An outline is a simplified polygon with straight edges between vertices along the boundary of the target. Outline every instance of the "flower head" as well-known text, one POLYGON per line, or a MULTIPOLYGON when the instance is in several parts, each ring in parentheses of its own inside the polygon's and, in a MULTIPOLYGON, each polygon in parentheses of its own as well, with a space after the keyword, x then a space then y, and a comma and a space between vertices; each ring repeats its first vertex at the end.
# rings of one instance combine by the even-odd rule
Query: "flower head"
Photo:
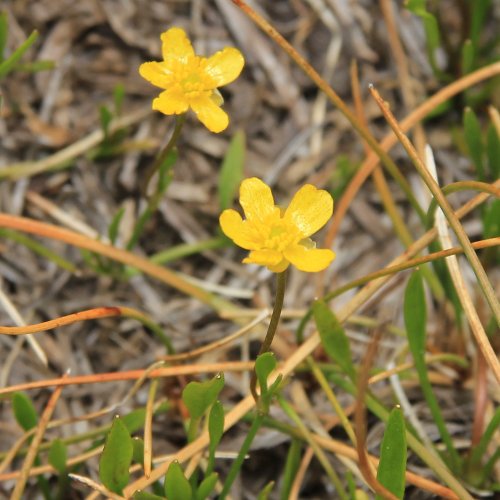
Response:
POLYGON ((199 120, 212 132, 222 132, 227 126, 229 121, 228 116, 221 108, 223 99, 217 88, 226 85, 238 77, 244 65, 244 59, 240 51, 235 48, 228 47, 207 58, 195 55, 192 45, 183 29, 174 27, 161 34, 163 62, 147 62, 142 64, 139 69, 140 75, 154 85, 163 89, 159 96, 153 100, 152 108, 168 115, 184 113, 190 108, 195 112, 199 120))
POLYGON ((304 185, 294 196, 288 208, 283 211, 275 205, 271 189, 264 182, 257 178, 250 178, 243 181, 240 187, 240 202, 247 220, 243 220, 239 213, 232 209, 224 210, 220 217, 220 224, 223 232, 239 246, 251 252, 242 262, 263 265, 273 272, 283 272, 291 263, 301 271, 316 272, 325 269, 336 256, 330 249, 315 249, 315 243, 308 238, 327 223, 333 212, 333 200, 330 194, 309 184, 304 185))

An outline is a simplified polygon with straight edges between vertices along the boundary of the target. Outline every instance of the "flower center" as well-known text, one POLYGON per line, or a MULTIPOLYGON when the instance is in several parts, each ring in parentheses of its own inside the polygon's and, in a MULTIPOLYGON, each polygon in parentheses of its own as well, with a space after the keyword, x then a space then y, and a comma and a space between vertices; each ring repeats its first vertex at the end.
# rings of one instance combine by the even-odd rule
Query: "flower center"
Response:
POLYGON ((268 228, 268 234, 264 241, 264 248, 282 252, 291 245, 297 242, 298 237, 296 228, 280 219, 280 220, 275 223, 268 228))
POLYGON ((179 65, 179 67, 175 69, 174 75, 177 82, 181 88, 184 95, 188 98, 196 98, 214 88, 210 78, 208 76, 204 71, 204 63, 203 59, 197 56, 192 57, 184 64, 179 65))

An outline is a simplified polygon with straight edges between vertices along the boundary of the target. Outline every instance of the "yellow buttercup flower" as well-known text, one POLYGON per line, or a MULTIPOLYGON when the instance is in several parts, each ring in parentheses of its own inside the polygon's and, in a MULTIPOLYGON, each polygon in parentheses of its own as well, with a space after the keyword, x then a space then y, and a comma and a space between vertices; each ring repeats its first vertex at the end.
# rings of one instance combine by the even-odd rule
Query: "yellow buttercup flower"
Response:
POLYGON ((271 189, 264 182, 257 178, 250 178, 243 181, 240 187, 240 202, 247 220, 243 220, 239 213, 233 209, 224 210, 220 217, 220 224, 223 232, 239 246, 251 252, 242 262, 262 265, 277 273, 284 271, 291 263, 300 270, 310 272, 325 270, 335 257, 334 252, 329 249, 315 249, 315 243, 308 238, 327 223, 333 212, 333 199, 327 191, 318 189, 312 185, 306 184, 296 193, 287 209, 283 211, 275 205, 271 189))
POLYGON ((185 113, 190 108, 195 112, 199 120, 212 132, 222 132, 227 126, 229 121, 228 116, 220 107, 223 103, 223 99, 217 88, 226 85, 238 77, 244 65, 244 58, 238 49, 228 47, 207 58, 195 55, 192 45, 183 29, 174 27, 161 34, 163 62, 147 62, 142 64, 139 69, 140 75, 154 85, 165 90, 153 100, 152 108, 168 115, 185 113))

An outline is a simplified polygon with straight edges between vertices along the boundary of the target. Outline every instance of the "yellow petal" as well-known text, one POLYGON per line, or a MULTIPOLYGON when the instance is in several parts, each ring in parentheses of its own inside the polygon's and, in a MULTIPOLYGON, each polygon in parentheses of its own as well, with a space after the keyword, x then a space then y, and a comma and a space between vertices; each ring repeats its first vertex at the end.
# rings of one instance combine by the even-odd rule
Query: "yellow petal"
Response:
POLYGON ((183 63, 187 63, 188 59, 195 55, 194 50, 188 37, 183 29, 178 27, 174 27, 161 34, 162 48, 162 55, 164 60, 167 61, 177 60, 183 63))
POLYGON ((283 254, 280 252, 272 250, 255 250, 250 252, 248 257, 243 260, 243 263, 251 264, 251 263, 259 265, 268 266, 276 266, 282 262, 283 258, 283 254))
POLYGON ((193 110, 197 115, 198 119, 211 131, 217 134, 227 128, 229 121, 229 117, 214 101, 210 96, 204 96, 191 101, 190 104, 193 110))
POLYGON ((257 248, 248 231, 247 226, 238 212, 232 209, 228 209, 223 211, 219 218, 219 222, 222 230, 226 236, 233 240, 235 244, 245 249, 250 250, 257 248))
POLYGON ((301 271, 310 272, 317 272, 326 269, 335 257, 335 253, 328 249, 308 249, 302 245, 298 244, 287 248, 284 253, 285 258, 288 260, 301 271))
POLYGON ((312 185, 308 184, 302 187, 294 196, 284 215, 285 220, 294 224, 299 230, 303 237, 308 237, 317 231, 326 224, 332 215, 333 211, 333 200, 331 196, 327 191, 319 190, 312 185))
POLYGON ((183 93, 180 89, 173 87, 173 88, 166 90, 153 100, 152 108, 168 115, 185 113, 188 109, 188 104, 183 93))
POLYGON ((174 79, 173 78, 172 73, 169 69, 164 63, 160 62, 147 62, 140 65, 139 70, 140 75, 145 79, 154 85, 164 89, 168 88, 172 83, 174 79))
POLYGON ((244 59, 240 51, 235 48, 229 47, 216 53, 207 59, 207 64, 204 71, 211 77, 216 86, 223 86, 235 80, 239 75, 244 65, 244 59))
POLYGON ((278 213, 279 209, 275 205, 271 189, 264 182, 257 178, 253 177, 244 180, 241 184, 239 201, 244 210, 247 219, 251 220, 255 219, 263 221, 274 213, 278 213))
POLYGON ((282 259, 282 261, 278 264, 275 266, 267 266, 269 270, 275 273, 280 273, 284 271, 288 268, 290 264, 288 260, 284 259, 282 259))

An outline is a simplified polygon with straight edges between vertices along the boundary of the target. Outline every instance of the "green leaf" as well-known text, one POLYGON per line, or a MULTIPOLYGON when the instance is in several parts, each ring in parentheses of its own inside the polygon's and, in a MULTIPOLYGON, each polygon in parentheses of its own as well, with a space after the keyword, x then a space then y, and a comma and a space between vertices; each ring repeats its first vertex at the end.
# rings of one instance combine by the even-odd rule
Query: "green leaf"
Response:
POLYGON ((220 207, 221 211, 230 207, 237 192, 238 187, 243 177, 243 173, 245 157, 245 135, 242 130, 238 130, 233 136, 224 157, 219 176, 219 182, 218 186, 220 207))
POLYGON ((110 490, 121 495, 123 489, 127 484, 129 480, 129 468, 131 464, 133 452, 133 444, 128 429, 120 418, 116 417, 113 421, 111 428, 107 436, 103 451, 100 458, 99 465, 99 476, 102 483, 110 490))
POLYGON ((355 370, 352 359, 349 340, 342 326, 334 314, 328 306, 323 300, 316 300, 313 304, 312 308, 314 317, 320 336, 323 347, 330 358, 337 363, 340 367, 351 379, 355 379, 355 370))
POLYGON ((11 56, 3 61, 0 65, 0 79, 4 77, 13 70, 15 66, 19 60, 29 48, 35 42, 38 37, 38 33, 35 29, 30 35, 27 40, 20 45, 11 55, 11 56))
POLYGON ((55 439, 52 443, 49 450, 48 455, 48 461, 52 467, 56 470, 61 474, 64 474, 66 470, 67 454, 67 449, 65 443, 60 439, 55 439))
POLYGON ((464 41, 461 52, 461 62, 462 74, 465 75, 471 72, 474 66, 474 57, 475 55, 474 50, 474 46, 469 39, 464 41))
POLYGON ((435 16, 426 9, 426 0, 407 0, 405 6, 408 10, 422 19, 426 35, 428 57, 431 65, 436 75, 442 77, 443 75, 438 67, 436 59, 436 50, 440 47, 441 43, 440 39, 439 26, 435 16))
POLYGON ((267 394, 268 390, 267 380, 272 371, 276 368, 277 362, 275 356, 272 352, 266 352, 257 357, 255 364, 255 370, 259 383, 261 390, 261 394, 263 397, 267 394))
POLYGON ((464 136, 467 146, 469 154, 476 169, 479 180, 485 180, 483 161, 483 148, 481 128, 477 117, 471 108, 467 107, 464 112, 463 120, 464 132, 464 136))
POLYGON ((487 19, 487 14, 490 7, 491 0, 473 0, 468 2, 472 10, 467 18, 470 22, 469 21, 470 31, 470 37, 471 41, 476 49, 476 53, 478 47, 480 35, 483 30, 484 24, 487 19))
POLYGON ((487 133, 486 150, 489 168, 489 175, 492 180, 500 178, 500 138, 494 125, 490 123, 488 127, 487 133))
POLYGON ((109 136, 109 127, 112 120, 113 116, 110 110, 105 106, 100 106, 99 110, 101 126, 104 133, 105 141, 109 136))
POLYGON ((113 92, 113 96, 115 111, 115 113, 117 116, 121 114, 123 101, 125 96, 125 88, 123 84, 122 83, 118 83, 114 88, 113 92))
MULTIPOLYGON (((391 411, 388 419, 380 451, 380 460, 377 473, 377 480, 396 496, 402 499, 404 494, 405 486, 405 477, 407 456, 406 433, 404 418, 402 411, 398 406, 391 411)), ((376 495, 376 500, 383 500, 382 495, 376 495)))
POLYGON ((419 271, 414 271, 409 280, 405 291, 404 308, 404 317, 409 345, 416 363, 424 362, 427 314, 424 290, 422 279, 419 271))
POLYGON ((124 416, 120 417, 122 422, 125 426, 130 434, 131 434, 142 428, 143 428, 145 420, 145 413, 146 413, 145 409, 141 408, 141 409, 134 410, 124 416))
POLYGON ((26 431, 33 429, 38 424, 38 416, 35 408, 30 398, 25 393, 17 392, 12 395, 12 401, 14 416, 18 424, 26 431))
POLYGON ((8 18, 6 12, 0 12, 0 63, 2 63, 4 59, 5 49, 7 41, 8 33, 8 18))
POLYGON ((210 411, 208 422, 209 444, 209 465, 207 468, 207 474, 212 472, 215 454, 216 449, 222 437, 224 430, 224 410, 220 401, 216 401, 213 405, 210 411))
POLYGON ((259 499, 257 500, 267 500, 269 497, 274 486, 275 482, 276 481, 270 481, 259 493, 257 498, 259 499))
POLYGON ((192 488, 183 471, 178 461, 174 460, 170 465, 166 473, 164 486, 165 490, 165 494, 168 500, 192 500, 192 488))
POLYGON ((133 437, 132 440, 133 449, 132 460, 134 462, 142 465, 144 461, 144 442, 142 438, 138 437, 133 437))
POLYGON ((294 481, 301 459, 302 441, 296 438, 292 438, 288 452, 283 474, 283 477, 281 485, 280 498, 282 500, 288 500, 290 491, 294 481))
POLYGON ((151 493, 139 491, 136 491, 133 496, 133 500, 165 500, 165 497, 156 495, 151 493))
POLYGON ((460 465, 460 458, 456 450, 441 413, 437 399, 433 392, 431 384, 429 380, 425 358, 426 325, 427 319, 427 314, 423 282, 420 271, 416 270, 412 274, 409 280, 405 291, 403 311, 409 346, 414 360, 415 368, 418 374, 420 386, 435 423, 439 430, 442 439, 446 446, 448 457, 448 462, 452 471, 458 473, 460 465))
POLYGON ((199 419, 215 402, 224 385, 224 377, 222 373, 219 373, 211 380, 204 382, 190 382, 185 388, 182 394, 182 399, 189 411, 192 419, 199 419))
POLYGON ((123 217, 125 213, 125 208, 123 207, 118 210, 118 211, 113 218, 109 226, 108 231, 108 235, 111 242, 114 245, 116 241, 120 224, 123 217))
POLYGON ((215 487, 218 479, 218 473, 212 473, 203 479, 198 488, 195 495, 195 500, 204 500, 209 497, 209 496, 215 487))

